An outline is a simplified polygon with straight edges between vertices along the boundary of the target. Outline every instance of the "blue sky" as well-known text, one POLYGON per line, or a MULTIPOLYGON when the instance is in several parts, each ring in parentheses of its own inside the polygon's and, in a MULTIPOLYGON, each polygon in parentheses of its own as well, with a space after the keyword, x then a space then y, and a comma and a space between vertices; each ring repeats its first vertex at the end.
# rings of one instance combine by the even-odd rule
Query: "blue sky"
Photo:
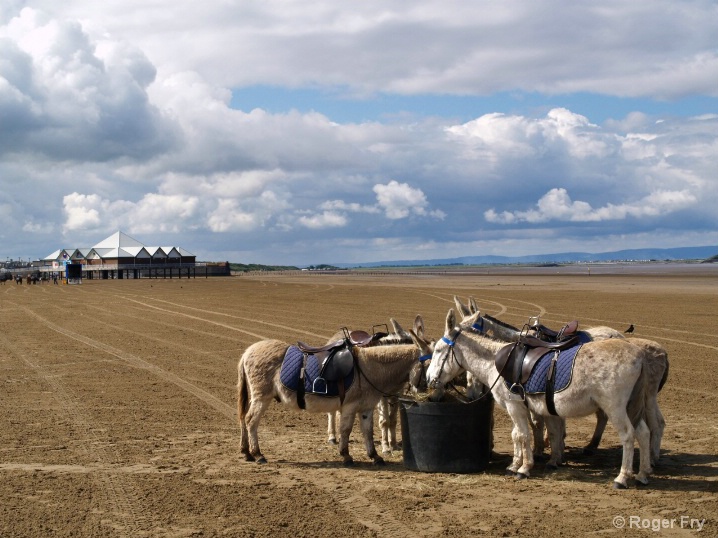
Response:
POLYGON ((119 230, 146 244, 178 244, 202 260, 291 265, 447 258, 487 254, 511 256, 571 251, 602 252, 634 248, 718 245, 718 49, 716 45, 718 10, 713 0, 564 3, 536 0, 416 2, 370 0, 362 3, 281 1, 192 3, 182 0, 122 0, 57 2, 49 0, 0 0, 0 258, 38 259, 60 248, 88 247, 119 230))
POLYGON ((465 122, 487 113, 500 112, 509 114, 532 115, 542 114, 553 108, 565 107, 598 123, 611 119, 621 119, 632 112, 640 111, 654 117, 688 117, 716 113, 718 100, 714 97, 699 95, 670 100, 621 97, 582 93, 555 96, 521 92, 505 92, 489 96, 423 95, 376 95, 369 98, 354 98, 339 90, 323 89, 296 89, 262 85, 233 90, 230 106, 237 109, 261 108, 273 113, 287 113, 293 109, 302 112, 320 112, 334 121, 345 123, 359 123, 367 121, 386 121, 407 116, 438 116, 465 122))

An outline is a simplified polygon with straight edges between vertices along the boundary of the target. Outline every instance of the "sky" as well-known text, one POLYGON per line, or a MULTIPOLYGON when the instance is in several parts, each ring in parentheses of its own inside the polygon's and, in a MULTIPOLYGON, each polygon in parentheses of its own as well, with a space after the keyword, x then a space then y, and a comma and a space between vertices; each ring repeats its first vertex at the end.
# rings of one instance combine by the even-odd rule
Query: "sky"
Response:
POLYGON ((146 245, 179 245, 200 260, 299 266, 490 255, 516 256, 577 251, 594 253, 634 248, 718 245, 718 5, 715 0, 467 1, 220 0, 204 3, 158 0, 0 0, 0 259, 41 259, 60 248, 88 248, 119 230, 146 245))

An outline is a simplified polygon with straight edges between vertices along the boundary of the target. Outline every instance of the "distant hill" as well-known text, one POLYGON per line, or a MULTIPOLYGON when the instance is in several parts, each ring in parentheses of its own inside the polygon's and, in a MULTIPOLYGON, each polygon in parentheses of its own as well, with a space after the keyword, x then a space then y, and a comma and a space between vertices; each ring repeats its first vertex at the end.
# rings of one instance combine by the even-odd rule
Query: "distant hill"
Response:
POLYGON ((345 263, 333 263, 332 265, 341 268, 364 267, 467 265, 497 265, 530 264, 574 263, 633 261, 672 261, 687 260, 710 261, 718 262, 718 246, 702 246, 700 247, 686 247, 662 249, 658 248, 632 249, 600 253, 572 252, 512 257, 500 256, 471 256, 443 259, 407 260, 383 261, 349 264, 345 263))
POLYGON ((247 264, 235 263, 233 262, 229 264, 230 271, 235 272, 271 271, 299 270, 299 268, 295 266, 275 266, 256 264, 247 264))

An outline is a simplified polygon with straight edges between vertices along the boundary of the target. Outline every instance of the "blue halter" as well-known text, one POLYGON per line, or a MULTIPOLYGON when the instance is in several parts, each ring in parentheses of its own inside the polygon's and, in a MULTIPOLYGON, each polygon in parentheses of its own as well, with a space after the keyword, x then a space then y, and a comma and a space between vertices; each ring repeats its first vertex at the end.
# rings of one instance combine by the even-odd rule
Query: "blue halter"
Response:
POLYGON ((449 346, 446 354, 443 358, 440 366, 439 373, 439 379, 445 367, 447 361, 450 355, 452 355, 457 364, 460 368, 464 368, 459 362, 455 355, 454 346, 458 337, 462 330, 458 325, 449 333, 448 337, 444 336, 441 340, 449 346))

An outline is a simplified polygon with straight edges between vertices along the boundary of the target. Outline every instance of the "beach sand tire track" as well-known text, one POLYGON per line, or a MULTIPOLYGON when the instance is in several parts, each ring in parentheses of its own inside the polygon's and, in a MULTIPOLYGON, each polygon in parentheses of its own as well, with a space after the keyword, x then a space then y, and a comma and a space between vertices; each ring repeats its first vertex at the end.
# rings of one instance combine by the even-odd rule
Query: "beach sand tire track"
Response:
POLYGON ((144 510, 140 495, 129 477, 116 473, 112 468, 113 464, 118 458, 112 454, 111 444, 104 438, 99 435, 97 425, 84 414, 78 399, 72 393, 71 389, 57 376, 50 373, 38 362, 30 359, 24 348, 32 348, 35 344, 34 338, 27 341, 11 340, 0 332, 0 339, 4 353, 23 363, 46 385, 50 388, 53 396, 57 403, 56 412, 68 419, 78 431, 84 442, 77 445, 84 454, 86 462, 96 462, 99 466, 96 471, 89 473, 91 478, 97 485, 97 489, 103 499, 97 509, 97 513, 103 515, 102 526, 110 525, 114 531, 129 538, 140 536, 151 529, 151 515, 144 510))
MULTIPOLYGON (((173 384, 196 397, 228 418, 236 424, 236 410, 211 394, 179 377, 132 354, 118 349, 60 326, 21 305, 16 305, 22 309, 49 328, 65 336, 102 351, 119 359, 136 368, 143 369, 165 381, 173 384)), ((324 490, 333 495, 338 501, 351 507, 348 513, 353 515, 359 523, 369 528, 378 536, 395 537, 393 536, 422 535, 419 530, 408 527, 388 513, 385 508, 374 504, 362 497, 356 497, 354 492, 350 492, 345 495, 337 494, 332 481, 311 475, 310 480, 315 486, 324 490), (370 522, 382 521, 379 528, 370 522)), ((308 479, 303 474, 292 469, 290 465, 283 465, 282 472, 294 475, 298 479, 308 479)), ((261 339, 262 335, 255 335, 261 339)), ((202 321, 207 321, 200 318, 196 318, 202 321)))

